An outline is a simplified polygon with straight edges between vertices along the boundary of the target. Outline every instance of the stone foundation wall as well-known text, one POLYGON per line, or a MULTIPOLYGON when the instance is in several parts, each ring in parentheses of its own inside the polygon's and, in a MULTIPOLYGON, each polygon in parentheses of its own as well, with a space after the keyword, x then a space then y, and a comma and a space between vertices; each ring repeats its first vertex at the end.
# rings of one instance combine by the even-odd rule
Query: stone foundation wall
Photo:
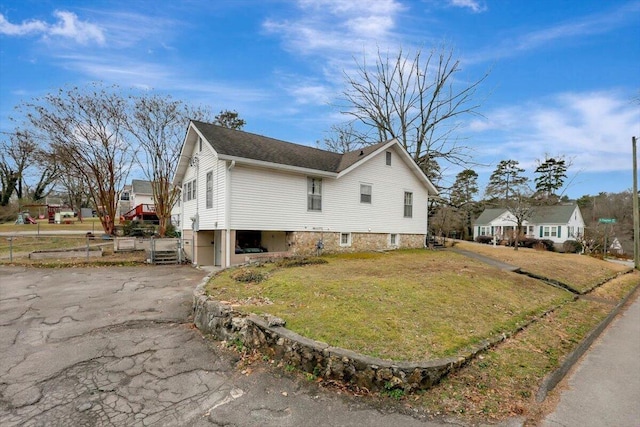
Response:
POLYGON ((337 380, 370 390, 402 389, 406 392, 429 388, 436 384, 447 374, 460 368, 478 353, 507 338, 508 335, 501 335, 483 342, 459 356, 419 362, 405 362, 386 360, 367 356, 303 337, 285 328, 282 320, 273 316, 246 315, 233 310, 231 306, 207 299, 204 282, 194 290, 194 323, 203 332, 209 334, 218 340, 241 341, 246 347, 256 349, 276 360, 280 360, 303 371, 317 374, 326 379, 337 380))
POLYGON ((305 255, 316 254, 317 250, 316 246, 318 241, 322 238, 324 246, 323 253, 350 252, 361 251, 388 250, 402 248, 423 248, 425 241, 425 235, 421 234, 397 234, 398 241, 396 245, 390 245, 389 233, 351 233, 351 246, 340 246, 340 233, 334 232, 293 232, 288 234, 288 242, 291 252, 297 255, 305 255))

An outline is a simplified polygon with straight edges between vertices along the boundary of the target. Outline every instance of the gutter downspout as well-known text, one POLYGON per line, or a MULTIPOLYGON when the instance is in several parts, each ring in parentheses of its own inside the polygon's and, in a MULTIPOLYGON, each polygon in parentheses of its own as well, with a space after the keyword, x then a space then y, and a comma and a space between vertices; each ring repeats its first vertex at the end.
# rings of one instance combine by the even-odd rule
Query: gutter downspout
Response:
POLYGON ((226 180, 225 185, 226 185, 225 198, 226 198, 225 203, 226 207, 225 212, 225 222, 226 226, 225 233, 225 267, 230 267, 231 248, 230 237, 231 235, 230 230, 231 208, 231 172, 234 168, 236 163, 235 160, 232 160, 227 168, 226 180))

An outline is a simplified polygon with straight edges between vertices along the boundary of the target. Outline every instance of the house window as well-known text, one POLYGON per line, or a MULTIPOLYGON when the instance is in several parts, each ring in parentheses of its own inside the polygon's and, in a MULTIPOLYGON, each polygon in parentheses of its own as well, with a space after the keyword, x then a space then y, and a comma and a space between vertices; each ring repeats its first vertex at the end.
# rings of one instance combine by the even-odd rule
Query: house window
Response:
POLYGON ((558 234, 558 227, 552 226, 544 226, 542 236, 545 237, 556 237, 558 234))
POLYGON ((390 151, 388 151, 384 154, 386 154, 386 164, 387 166, 391 166, 391 162, 392 154, 390 151))
POLYGON ((412 218, 412 212, 413 196, 412 192, 405 192, 404 195, 404 217, 407 218, 412 218))
POLYGON ((534 226, 530 225, 529 227, 528 225, 528 232, 527 234, 531 236, 535 235, 534 234, 534 226))
POLYGON ((206 208, 212 208, 213 206, 213 172, 211 171, 206 174, 206 208))
POLYGON ((198 151, 201 152, 202 150, 202 138, 200 137, 198 137, 198 151))
POLYGON ((568 226, 568 237, 572 237, 571 238, 575 237, 574 226, 568 226))
POLYGON ((307 177, 308 191, 308 211, 322 211, 322 178, 315 178, 307 177))
POLYGON ((340 246, 344 247, 348 247, 351 246, 351 233, 341 233, 340 236, 340 246))
POLYGON ((393 233, 389 235, 389 246, 398 246, 399 241, 398 236, 398 234, 393 233))
POLYGON ((195 200, 196 196, 196 184, 195 180, 193 180, 188 182, 183 185, 183 201, 187 202, 185 201, 195 200))
POLYGON ((123 191, 121 194, 120 200, 125 201, 129 201, 130 199, 130 193, 127 191, 123 191))
POLYGON ((372 186, 369 184, 360 184, 360 202, 363 203, 371 204, 372 190, 372 186))
POLYGON ((551 228, 551 235, 552 237, 556 237, 557 235, 557 227, 554 226, 549 228, 551 228))

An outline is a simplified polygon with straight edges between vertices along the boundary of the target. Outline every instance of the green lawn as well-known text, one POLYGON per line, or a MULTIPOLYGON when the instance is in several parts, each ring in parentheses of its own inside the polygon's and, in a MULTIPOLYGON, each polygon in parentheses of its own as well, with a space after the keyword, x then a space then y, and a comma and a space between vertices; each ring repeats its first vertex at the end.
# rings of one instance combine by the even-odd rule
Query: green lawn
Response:
POLYGON ((453 253, 418 250, 385 253, 326 256, 327 264, 288 268, 279 268, 273 264, 243 268, 268 277, 260 283, 242 283, 231 278, 238 270, 226 271, 212 279, 208 286, 208 292, 214 299, 232 302, 240 311, 267 313, 286 319, 288 328, 307 337, 372 356, 397 360, 425 360, 454 355, 474 344, 499 333, 510 332, 530 319, 573 298, 570 294, 521 275, 501 271, 453 253))

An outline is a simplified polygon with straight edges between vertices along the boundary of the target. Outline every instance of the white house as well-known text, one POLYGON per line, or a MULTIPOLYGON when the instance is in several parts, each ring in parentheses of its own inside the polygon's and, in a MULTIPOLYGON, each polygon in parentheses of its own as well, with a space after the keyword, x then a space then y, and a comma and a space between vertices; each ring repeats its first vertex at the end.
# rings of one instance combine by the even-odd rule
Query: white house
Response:
POLYGON ((261 252, 299 254, 315 252, 319 247, 329 251, 347 251, 373 249, 424 247, 427 230, 427 202, 429 196, 437 194, 436 189, 402 146, 395 140, 379 143, 353 152, 339 154, 192 120, 188 128, 173 183, 182 188, 181 201, 174 207, 173 217, 182 236, 186 254, 197 264, 227 266, 244 262, 251 257, 264 256, 261 252))
POLYGON ((153 195, 152 182, 145 180, 133 179, 131 185, 126 185, 121 193, 118 202, 118 211, 121 218, 126 219, 146 219, 153 218, 157 220, 155 213, 155 203, 153 195))
MULTIPOLYGON (((521 233, 526 237, 551 240, 558 246, 562 245, 566 240, 574 240, 578 237, 584 235, 585 224, 579 207, 575 204, 563 204, 565 205, 535 207, 530 219, 523 222, 521 233)), ((487 209, 474 221, 474 240, 479 236, 495 236, 497 240, 508 239, 512 237, 517 225, 516 219, 508 209, 503 208, 487 209)))

